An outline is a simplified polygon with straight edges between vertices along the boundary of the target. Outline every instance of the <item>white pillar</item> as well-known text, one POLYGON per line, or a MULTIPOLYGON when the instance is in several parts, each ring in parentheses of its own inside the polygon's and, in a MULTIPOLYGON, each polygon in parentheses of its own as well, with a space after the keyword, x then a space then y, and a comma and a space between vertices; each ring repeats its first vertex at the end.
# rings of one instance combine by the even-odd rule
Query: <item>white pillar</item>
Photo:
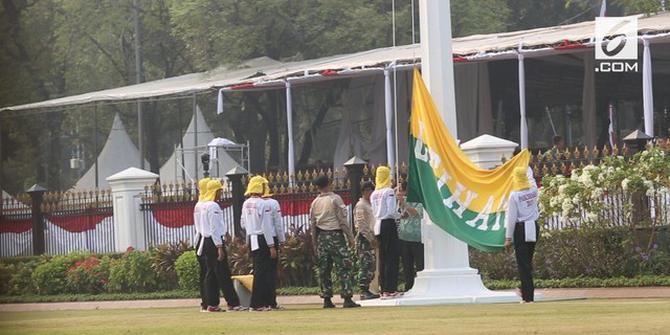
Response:
POLYGON ((395 151, 393 131, 393 119, 394 115, 393 110, 393 105, 391 83, 391 74, 388 68, 384 70, 385 88, 385 112, 386 134, 386 141, 387 163, 393 173, 395 173, 395 151))
MULTIPOLYGON (((453 137, 457 138, 457 124, 454 83, 452 43, 450 16, 450 1, 441 1, 421 0, 419 4, 422 57, 422 76, 431 94, 443 121, 453 137)), ((448 234, 429 220, 425 220, 422 225, 425 260, 425 270, 430 271, 452 270, 457 269, 470 271, 467 245, 461 241, 448 234)))
POLYGON ((115 250, 118 252, 124 252, 129 246, 139 250, 146 250, 148 246, 145 239, 144 221, 140 210, 141 196, 144 192, 146 186, 153 185, 159 176, 156 174, 136 168, 132 167, 106 178, 111 188, 113 201, 115 250))
POLYGON ((288 161, 289 185, 295 185, 295 163, 294 142, 293 138, 292 105, 291 84, 288 80, 285 82, 286 90, 286 108, 287 126, 288 148, 288 161))
POLYGON ((654 114, 653 91, 653 81, 652 62, 650 54, 649 40, 643 37, 643 43, 644 47, 643 52, 643 76, 642 80, 643 84, 643 99, 644 123, 645 133, 654 138, 654 114))
POLYGON ((519 101, 520 123, 520 136, 521 148, 524 149, 528 148, 528 133, 526 115, 526 109, 525 86, 525 73, 524 56, 521 52, 521 47, 520 45, 518 56, 518 79, 519 101))

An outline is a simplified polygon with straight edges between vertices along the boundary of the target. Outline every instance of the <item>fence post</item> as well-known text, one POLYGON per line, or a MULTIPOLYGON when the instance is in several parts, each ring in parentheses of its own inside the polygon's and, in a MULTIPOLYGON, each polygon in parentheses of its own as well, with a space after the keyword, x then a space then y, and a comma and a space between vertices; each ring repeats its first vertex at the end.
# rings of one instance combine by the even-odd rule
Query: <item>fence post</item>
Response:
POLYGON ((654 138, 639 130, 635 130, 623 138, 624 143, 628 146, 631 151, 631 156, 638 152, 643 152, 646 148, 646 144, 654 138))
POLYGON ((42 209, 43 196, 47 189, 37 184, 35 184, 26 191, 31 197, 32 207, 32 231, 33 251, 33 255, 41 255, 45 253, 45 237, 44 233, 45 227, 42 209))
POLYGON ((361 196, 361 179, 363 175, 363 169, 367 162, 356 156, 354 156, 344 163, 350 183, 351 187, 350 191, 351 197, 351 211, 350 220, 353 228, 353 211, 358 201, 361 196))
POLYGON ((139 250, 146 250, 148 246, 146 241, 144 220, 140 209, 141 201, 141 197, 144 192, 146 186, 153 185, 159 176, 156 174, 143 170, 137 168, 131 167, 106 178, 111 188, 112 194, 114 218, 114 228, 115 250, 118 252, 124 252, 129 246, 139 250))
POLYGON ((231 185, 232 200, 233 212, 233 225, 234 229, 235 237, 242 237, 241 218, 242 205, 243 205, 245 199, 244 194, 245 193, 244 186, 242 182, 242 177, 249 173, 243 168, 238 166, 228 171, 226 175, 231 185))

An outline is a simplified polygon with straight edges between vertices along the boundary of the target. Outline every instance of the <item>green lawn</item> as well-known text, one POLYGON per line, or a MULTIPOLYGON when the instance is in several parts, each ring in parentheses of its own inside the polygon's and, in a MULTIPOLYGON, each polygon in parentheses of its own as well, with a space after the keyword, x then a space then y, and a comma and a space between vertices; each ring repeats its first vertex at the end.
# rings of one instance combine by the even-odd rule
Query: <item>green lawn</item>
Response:
POLYGON ((0 313, 0 334, 175 334, 181 335, 210 334, 418 334, 507 334, 531 333, 552 334, 670 334, 670 299, 642 299, 600 300, 596 299, 529 304, 465 305, 418 307, 363 308, 352 310, 323 310, 315 306, 290 306, 286 311, 257 313, 244 312, 230 313, 199 313, 197 308, 144 309, 0 313))

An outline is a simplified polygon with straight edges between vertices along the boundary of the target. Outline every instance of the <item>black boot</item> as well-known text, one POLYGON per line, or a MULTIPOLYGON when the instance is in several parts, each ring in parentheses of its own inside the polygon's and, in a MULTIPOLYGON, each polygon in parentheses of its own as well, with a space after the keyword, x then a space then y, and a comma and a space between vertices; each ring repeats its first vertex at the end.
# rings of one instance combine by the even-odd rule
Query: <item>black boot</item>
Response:
POLYGON ((349 297, 344 299, 343 308, 351 308, 360 307, 362 306, 352 301, 353 300, 349 297))
POLYGON ((380 297, 380 296, 369 291, 369 290, 370 289, 361 287, 361 292, 360 299, 363 300, 376 299, 380 297))
POLYGON ((324 302, 323 307, 325 309, 330 308, 334 308, 336 307, 332 302, 330 297, 326 298, 324 298, 324 302))

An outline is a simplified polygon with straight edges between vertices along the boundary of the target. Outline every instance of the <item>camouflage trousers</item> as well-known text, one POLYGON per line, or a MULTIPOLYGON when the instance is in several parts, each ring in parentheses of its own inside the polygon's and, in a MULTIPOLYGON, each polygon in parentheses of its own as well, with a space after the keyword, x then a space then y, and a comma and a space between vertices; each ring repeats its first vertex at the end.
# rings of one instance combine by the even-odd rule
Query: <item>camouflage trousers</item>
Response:
POLYGON ((318 233, 316 250, 317 254, 317 261, 321 292, 321 298, 328 298, 333 296, 332 269, 334 264, 336 272, 336 275, 341 284, 341 294, 342 298, 348 298, 353 296, 353 279, 352 272, 353 264, 348 246, 343 232, 339 231, 326 231, 320 230, 318 233))
POLYGON ((361 235, 358 235, 356 239, 356 250, 358 261, 358 285, 362 288, 368 289, 371 282, 374 278, 376 267, 376 257, 374 249, 369 241, 361 235))

